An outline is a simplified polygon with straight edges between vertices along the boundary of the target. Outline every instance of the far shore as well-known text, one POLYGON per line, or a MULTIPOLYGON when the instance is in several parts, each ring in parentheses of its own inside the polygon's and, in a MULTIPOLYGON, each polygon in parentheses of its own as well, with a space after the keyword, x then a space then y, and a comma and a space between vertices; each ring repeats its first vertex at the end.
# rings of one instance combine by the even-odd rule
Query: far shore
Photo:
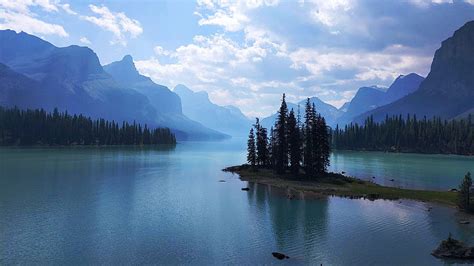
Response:
POLYGON ((370 200, 383 199, 392 200, 405 199, 437 203, 453 207, 457 207, 457 201, 458 193, 455 191, 439 191, 419 190, 405 189, 393 187, 388 187, 376 184, 372 182, 366 181, 336 173, 328 173, 323 176, 313 180, 308 180, 303 177, 295 178, 289 174, 283 175, 276 175, 271 169, 257 168, 252 168, 248 165, 226 167, 223 171, 239 174, 241 180, 278 187, 289 191, 287 198, 293 199, 297 194, 301 194, 309 198, 316 197, 335 196, 351 198, 365 198, 370 200))

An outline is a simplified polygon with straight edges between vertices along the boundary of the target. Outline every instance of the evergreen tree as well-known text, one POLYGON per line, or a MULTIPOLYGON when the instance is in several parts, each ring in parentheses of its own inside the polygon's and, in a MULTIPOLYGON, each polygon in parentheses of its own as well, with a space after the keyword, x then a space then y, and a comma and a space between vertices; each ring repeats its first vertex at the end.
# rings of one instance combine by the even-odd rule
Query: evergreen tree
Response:
POLYGON ((287 123, 288 133, 289 154, 290 168, 292 174, 296 175, 299 173, 301 157, 301 153, 300 130, 297 121, 295 117, 293 109, 292 109, 289 114, 287 123))
POLYGON ((253 168, 256 164, 256 146, 255 141, 254 130, 252 127, 250 130, 247 146, 247 161, 253 168))
POLYGON ((275 150, 276 154, 275 161, 275 170, 280 174, 284 173, 288 165, 288 152, 287 129, 287 119, 288 111, 286 102, 285 98, 285 94, 283 94, 282 101, 280 108, 278 112, 278 116, 277 121, 275 126, 276 128, 276 145, 275 150))
POLYGON ((472 181, 470 172, 468 172, 465 176, 462 183, 461 183, 459 191, 459 206, 461 209, 468 210, 470 209, 470 189, 472 185, 472 181))
POLYGON ((313 152, 313 146, 312 127, 313 111, 312 107, 310 103, 310 99, 308 98, 306 103, 305 112, 304 134, 303 157, 303 164, 306 175, 309 177, 313 176, 314 173, 313 168, 314 163, 313 152))
POLYGON ((363 125, 355 124, 348 124, 343 130, 338 127, 333 132, 333 146, 337 149, 362 150, 394 151, 426 153, 440 153, 470 155, 474 155, 474 123, 469 115, 466 119, 441 120, 439 117, 418 119, 415 115, 404 118, 400 116, 395 116, 389 117, 388 114, 383 122, 376 123, 372 117, 367 118, 363 125))
POLYGON ((132 126, 123 121, 121 128, 115 121, 109 121, 102 119, 93 120, 82 115, 71 115, 66 112, 60 113, 56 107, 52 113, 48 113, 42 109, 30 110, 21 110, 17 108, 7 109, 0 107, 0 145, 138 145, 161 144, 175 144, 176 140, 174 134, 167 128, 157 128, 151 131, 146 124, 142 130, 142 126, 135 124, 132 126), (133 132, 132 136, 129 132, 133 132))

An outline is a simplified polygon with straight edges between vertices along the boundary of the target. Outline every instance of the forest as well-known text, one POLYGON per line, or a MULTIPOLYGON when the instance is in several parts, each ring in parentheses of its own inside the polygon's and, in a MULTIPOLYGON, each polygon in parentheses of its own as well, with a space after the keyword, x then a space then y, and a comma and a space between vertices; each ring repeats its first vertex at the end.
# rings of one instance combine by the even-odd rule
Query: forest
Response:
POLYGON ((15 145, 141 145, 164 144, 175 144, 176 140, 174 134, 167 128, 156 128, 152 129, 145 125, 143 126, 135 122, 131 124, 124 122, 120 125, 116 122, 99 119, 94 120, 89 117, 81 115, 71 115, 66 112, 61 113, 56 108, 51 114, 42 109, 28 110, 21 110, 17 108, 6 108, 0 107, 0 145, 6 146, 15 145))
POLYGON ((324 117, 317 113, 313 104, 312 106, 308 98, 306 104, 304 117, 305 121, 301 123, 300 113, 298 109, 296 113, 293 109, 289 111, 285 100, 285 94, 283 94, 281 106, 278 112, 278 117, 274 127, 270 129, 269 134, 267 129, 261 126, 257 117, 254 127, 250 129, 247 147, 247 161, 249 165, 255 168, 271 168, 278 174, 284 174, 289 172, 296 177, 302 174, 310 178, 316 177, 325 174, 329 165, 330 145, 330 141, 329 129, 326 124, 324 117))
POLYGON ((466 119, 452 120, 447 121, 437 117, 430 119, 424 118, 419 120, 414 116, 408 116, 404 119, 400 114, 399 116, 387 117, 380 123, 374 122, 373 117, 368 117, 363 125, 353 124, 348 125, 343 129, 336 127, 332 133, 332 145, 334 149, 404 152, 447 154, 474 155, 474 122, 470 114, 466 119))

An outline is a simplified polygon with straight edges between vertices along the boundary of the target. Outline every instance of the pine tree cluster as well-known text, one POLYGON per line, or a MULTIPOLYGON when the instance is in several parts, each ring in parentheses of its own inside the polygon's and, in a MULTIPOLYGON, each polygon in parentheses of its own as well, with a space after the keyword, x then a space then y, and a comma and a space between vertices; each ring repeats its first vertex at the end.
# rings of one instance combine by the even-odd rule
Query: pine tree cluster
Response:
POLYGON ((289 170, 294 176, 298 176, 302 171, 308 177, 314 177, 325 173, 329 165, 330 147, 330 131, 327 126, 324 117, 317 113, 314 106, 307 100, 305 111, 305 121, 301 124, 299 109, 297 115, 293 109, 289 111, 285 99, 285 94, 283 94, 282 102, 278 113, 278 117, 274 127, 271 128, 269 138, 267 133, 267 129, 261 126, 258 117, 254 126, 250 130, 247 151, 247 160, 250 165, 254 167, 273 168, 277 174, 286 174, 289 170))
POLYGON ((386 117, 385 120, 379 123, 374 122, 372 117, 367 118, 364 125, 352 124, 348 125, 343 129, 336 128, 332 134, 333 138, 332 141, 334 149, 360 150, 405 152, 449 154, 474 155, 474 122, 470 114, 466 119, 444 121, 440 118, 436 118, 428 119, 425 117, 419 121, 415 116, 407 116, 405 120, 400 116, 386 117))
POLYGON ((143 127, 135 122, 131 124, 123 122, 121 126, 117 123, 113 121, 107 121, 103 119, 92 120, 91 118, 80 115, 70 115, 66 112, 60 113, 56 108, 52 113, 48 113, 44 110, 40 109, 32 110, 21 110, 17 108, 8 109, 0 107, 0 145, 139 145, 162 144, 175 144, 176 140, 174 134, 167 128, 162 128, 150 129, 146 125, 143 127))

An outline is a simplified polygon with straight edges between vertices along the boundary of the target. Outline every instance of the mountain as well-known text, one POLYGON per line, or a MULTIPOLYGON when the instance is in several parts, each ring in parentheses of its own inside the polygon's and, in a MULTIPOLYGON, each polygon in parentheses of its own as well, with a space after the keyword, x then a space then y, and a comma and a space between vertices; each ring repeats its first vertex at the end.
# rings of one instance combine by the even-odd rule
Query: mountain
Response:
POLYGON ((133 59, 130 55, 125 55, 122 60, 104 66, 104 70, 108 73, 121 85, 125 87, 130 88, 144 95, 149 99, 150 103, 157 111, 157 121, 160 125, 186 132, 192 135, 194 139, 205 139, 207 135, 217 138, 224 137, 221 133, 206 127, 198 122, 192 120, 183 114, 181 101, 180 97, 165 86, 154 83, 150 78, 139 74, 134 64, 133 59))
POLYGON ((424 78, 415 73, 411 73, 407 75, 401 75, 394 80, 394 81, 386 91, 382 88, 374 86, 370 87, 364 87, 360 88, 347 107, 346 112, 342 115, 338 121, 338 125, 342 126, 353 121, 357 117, 361 116, 365 113, 393 102, 403 97, 416 91, 419 87, 424 78))
POLYGON ((429 118, 434 116, 438 116, 444 119, 449 119, 465 115, 473 110, 474 106, 474 21, 470 21, 455 32, 453 36, 442 42, 441 46, 435 53, 430 72, 424 81, 420 85, 418 90, 388 105, 376 109, 357 118, 355 122, 361 122, 368 116, 372 115, 376 121, 383 120, 386 115, 399 115, 416 114, 419 118, 425 116, 429 118))
MULTIPOLYGON (((317 112, 321 114, 325 118, 328 125, 331 126, 335 126, 336 121, 343 113, 335 107, 331 105, 324 102, 317 97, 311 97, 310 100, 311 104, 314 104, 317 112)), ((293 109, 296 114, 298 111, 298 105, 300 110, 301 119, 303 119, 306 102, 306 100, 303 100, 296 104, 287 102, 288 110, 293 109)), ((265 127, 269 129, 275 124, 278 115, 279 114, 275 113, 270 116, 262 119, 261 124, 265 127)))
POLYGON ((347 110, 338 118, 337 123, 340 126, 347 124, 351 122, 353 118, 370 110, 377 108, 385 103, 385 95, 386 93, 383 89, 376 86, 372 86, 370 87, 363 87, 359 88, 356 94, 347 107, 347 110))
POLYGON ((109 74, 120 84, 128 88, 132 88, 145 95, 148 97, 151 103, 159 113, 182 114, 181 100, 178 95, 170 90, 165 86, 159 85, 155 83, 148 77, 139 74, 134 64, 133 59, 130 55, 125 55, 122 60, 103 66, 104 70, 109 74))
POLYGON ((7 66, 0 63, 0 106, 26 108, 26 107, 37 108, 41 106, 38 103, 38 99, 44 99, 43 91, 39 85, 39 83, 21 74, 14 71, 7 66))
POLYGON ((385 96, 385 100, 386 104, 393 102, 407 95, 416 91, 419 87, 421 83, 424 79, 423 77, 415 73, 411 73, 407 75, 400 75, 392 84, 388 89, 385 96))
POLYGON ((350 104, 350 102, 345 102, 339 109, 339 111, 343 112, 347 112, 348 108, 350 104))
POLYGON ((220 106, 211 102, 208 95, 205 91, 195 92, 185 86, 180 84, 175 87, 173 91, 180 96, 182 103, 183 113, 190 118, 210 128, 227 134, 233 136, 246 136, 253 122, 247 118, 237 107, 231 106, 220 106))
MULTIPOLYGON (((2 63, 2 78, 9 81, 8 85, 0 84, 0 92, 4 94, 9 93, 7 97, 2 97, 2 104, 9 106, 19 103, 25 108, 36 108, 40 107, 50 111, 54 108, 74 114, 81 114, 95 118, 104 118, 110 120, 146 123, 150 126, 167 126, 155 105, 151 104, 149 98, 138 90, 132 89, 116 80, 103 69, 96 54, 90 48, 73 45, 66 47, 57 47, 35 36, 22 32, 18 33, 10 30, 0 30, 0 63, 2 63), (18 91, 12 94, 12 86, 17 86, 18 91)), ((199 133, 197 138, 218 138, 226 136, 200 126, 204 130, 197 132, 188 132, 173 128, 179 138, 194 138, 193 133, 199 133)))

